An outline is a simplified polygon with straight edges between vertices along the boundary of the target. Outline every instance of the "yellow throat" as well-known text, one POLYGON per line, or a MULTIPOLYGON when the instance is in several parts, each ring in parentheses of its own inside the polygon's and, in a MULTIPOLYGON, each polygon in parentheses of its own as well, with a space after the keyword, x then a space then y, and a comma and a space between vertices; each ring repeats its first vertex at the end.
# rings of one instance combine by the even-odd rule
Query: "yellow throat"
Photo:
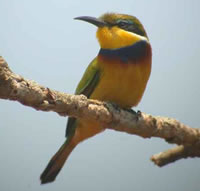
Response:
POLYGON ((145 40, 148 41, 148 39, 147 38, 136 34, 131 32, 129 32, 119 28, 115 26, 111 28, 106 27, 102 27, 98 28, 97 33, 97 38, 102 49, 113 49, 120 48, 132 45, 137 42, 141 40, 145 40))

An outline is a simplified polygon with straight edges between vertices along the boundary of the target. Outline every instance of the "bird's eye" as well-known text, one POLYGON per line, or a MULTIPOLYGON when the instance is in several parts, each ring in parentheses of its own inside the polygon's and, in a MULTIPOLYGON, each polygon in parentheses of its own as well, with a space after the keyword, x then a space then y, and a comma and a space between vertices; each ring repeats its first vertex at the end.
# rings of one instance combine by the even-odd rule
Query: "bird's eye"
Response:
POLYGON ((120 27, 124 27, 130 24, 129 23, 127 20, 126 20, 119 20, 117 23, 118 26, 120 27))

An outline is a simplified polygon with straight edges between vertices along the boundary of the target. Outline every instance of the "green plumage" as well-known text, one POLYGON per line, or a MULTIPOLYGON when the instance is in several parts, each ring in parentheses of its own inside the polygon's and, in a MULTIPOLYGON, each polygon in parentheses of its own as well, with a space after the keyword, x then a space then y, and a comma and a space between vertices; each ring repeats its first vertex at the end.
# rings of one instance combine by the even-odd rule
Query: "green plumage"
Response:
MULTIPOLYGON (((99 68, 97 64, 97 59, 95 58, 89 65, 86 70, 76 89, 75 94, 77 95, 84 94, 88 99, 94 90, 100 78, 100 72, 99 68)), ((66 137, 68 137, 72 132, 73 134, 75 127, 76 129, 76 118, 70 117, 68 119, 66 131, 66 137)))

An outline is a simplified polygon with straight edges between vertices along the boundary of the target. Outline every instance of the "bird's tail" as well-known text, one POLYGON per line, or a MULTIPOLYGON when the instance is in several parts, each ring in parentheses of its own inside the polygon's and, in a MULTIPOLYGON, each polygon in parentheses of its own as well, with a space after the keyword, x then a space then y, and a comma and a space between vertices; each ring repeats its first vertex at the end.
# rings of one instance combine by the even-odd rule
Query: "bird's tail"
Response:
POLYGON ((62 168, 65 162, 72 151, 75 148, 76 144, 75 144, 69 139, 67 139, 57 152, 52 158, 49 162, 47 166, 43 172, 40 177, 41 183, 42 184, 48 183, 54 181, 56 177, 62 168))

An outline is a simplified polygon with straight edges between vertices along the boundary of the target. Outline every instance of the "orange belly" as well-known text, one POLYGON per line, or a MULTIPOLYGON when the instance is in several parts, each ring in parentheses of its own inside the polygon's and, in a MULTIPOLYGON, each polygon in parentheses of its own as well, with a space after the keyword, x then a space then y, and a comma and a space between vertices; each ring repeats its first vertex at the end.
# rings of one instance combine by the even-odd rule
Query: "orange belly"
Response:
POLYGON ((151 59, 144 59, 137 63, 133 63, 133 61, 128 62, 130 63, 123 64, 119 61, 114 63, 110 63, 105 60, 100 58, 98 63, 102 71, 101 74, 100 81, 94 91, 90 97, 92 99, 98 99, 98 100, 114 102, 122 107, 129 108, 137 105, 141 99, 147 84, 150 75, 151 69, 151 59))

